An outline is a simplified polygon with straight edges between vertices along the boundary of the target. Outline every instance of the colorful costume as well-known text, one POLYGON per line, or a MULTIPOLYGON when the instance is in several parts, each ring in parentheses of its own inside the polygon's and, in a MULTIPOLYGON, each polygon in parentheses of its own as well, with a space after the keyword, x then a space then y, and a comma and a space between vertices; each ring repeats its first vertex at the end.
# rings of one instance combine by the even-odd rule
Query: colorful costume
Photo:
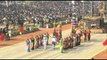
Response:
POLYGON ((62 38, 59 42, 59 44, 60 52, 63 53, 63 42, 62 38))
POLYGON ((28 38, 26 41, 27 47, 27 51, 30 52, 30 40, 28 38))

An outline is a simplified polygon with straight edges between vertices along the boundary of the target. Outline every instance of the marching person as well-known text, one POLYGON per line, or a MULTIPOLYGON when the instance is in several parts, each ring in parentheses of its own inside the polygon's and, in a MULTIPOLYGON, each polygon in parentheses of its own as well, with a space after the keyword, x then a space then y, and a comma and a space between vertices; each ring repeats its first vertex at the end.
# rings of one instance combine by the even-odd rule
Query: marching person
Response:
POLYGON ((84 39, 86 42, 87 38, 86 40, 87 36, 86 34, 87 34, 86 30, 85 29, 84 34, 85 38, 84 39))
POLYGON ((43 40, 42 39, 44 48, 45 50, 47 47, 47 39, 48 39, 46 35, 44 33, 43 40))
POLYGON ((76 46, 80 45, 80 40, 81 32, 78 28, 76 31, 76 38, 77 42, 75 43, 77 43, 76 46))
POLYGON ((60 38, 62 38, 62 30, 60 28, 59 32, 60 34, 60 38))
POLYGON ((24 27, 22 26, 20 26, 20 36, 24 31, 24 27))
POLYGON ((69 40, 68 44, 69 42, 69 48, 73 48, 73 37, 72 39, 69 35, 68 40, 69 40))
POLYGON ((90 32, 90 31, 89 29, 86 33, 87 37, 87 40, 90 41, 90 35, 91 37, 90 32))
POLYGON ((34 37, 33 38, 35 42, 34 47, 34 49, 38 47, 37 42, 36 36, 34 37))
POLYGON ((75 45, 74 46, 75 43, 75 39, 76 39, 74 30, 72 30, 70 34, 70 36, 73 46, 72 44, 72 49, 75 45))
POLYGON ((76 33, 73 38, 74 38, 75 42, 75 46, 79 45, 78 44, 78 37, 76 33))
POLYGON ((49 34, 48 33, 44 34, 47 36, 47 44, 48 46, 49 34))
POLYGON ((41 34, 38 35, 39 42, 39 46, 42 46, 42 43, 41 34))
POLYGON ((33 37, 31 38, 32 48, 30 49, 34 50, 35 41, 33 37))
POLYGON ((11 34, 11 29, 8 30, 9 39, 10 39, 12 35, 11 34))
POLYGON ((59 44, 60 52, 63 53, 63 39, 61 38, 59 42, 59 44))
POLYGON ((54 50, 56 43, 56 37, 54 35, 52 38, 52 47, 54 50))
POLYGON ((7 39, 7 35, 8 31, 6 27, 4 28, 3 29, 3 33, 5 37, 6 41, 7 39))
POLYGON ((55 27, 54 30, 53 34, 55 37, 57 33, 55 27))
POLYGON ((27 48, 27 52, 30 52, 30 39, 27 39, 26 42, 27 48))
POLYGON ((78 33, 77 38, 77 45, 80 45, 81 40, 80 39, 80 35, 78 33))
POLYGON ((60 33, 58 31, 57 36, 57 42, 59 42, 60 38, 60 33))
POLYGON ((37 48, 40 46, 39 41, 40 43, 39 36, 37 34, 36 38, 37 42, 37 48))
POLYGON ((43 46, 42 39, 43 41, 43 34, 41 34, 40 37, 40 45, 43 46))
POLYGON ((85 42, 85 36, 83 32, 82 35, 80 38, 82 42, 85 42))

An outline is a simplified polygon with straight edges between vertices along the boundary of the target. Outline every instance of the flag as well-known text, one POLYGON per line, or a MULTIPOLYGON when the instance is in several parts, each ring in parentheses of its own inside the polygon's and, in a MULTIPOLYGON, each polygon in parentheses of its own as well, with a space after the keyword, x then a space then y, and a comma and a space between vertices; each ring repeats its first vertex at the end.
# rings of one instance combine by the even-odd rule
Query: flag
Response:
POLYGON ((102 43, 104 47, 105 46, 107 45, 107 39, 102 43))

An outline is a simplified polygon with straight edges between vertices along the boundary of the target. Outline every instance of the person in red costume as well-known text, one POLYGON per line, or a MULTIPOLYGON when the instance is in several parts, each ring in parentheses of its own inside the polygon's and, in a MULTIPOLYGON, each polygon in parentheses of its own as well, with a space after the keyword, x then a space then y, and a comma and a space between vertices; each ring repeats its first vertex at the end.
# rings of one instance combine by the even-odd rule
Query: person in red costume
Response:
POLYGON ((104 45, 102 46, 107 46, 107 39, 102 43, 104 45))
POLYGON ((90 33, 91 33, 89 29, 86 33, 87 40, 90 41, 90 37, 91 37, 90 33))
POLYGON ((0 41, 3 41, 5 39, 5 35, 4 34, 0 34, 0 41))
POLYGON ((21 35, 24 31, 24 27, 22 25, 20 28, 20 33, 21 35))

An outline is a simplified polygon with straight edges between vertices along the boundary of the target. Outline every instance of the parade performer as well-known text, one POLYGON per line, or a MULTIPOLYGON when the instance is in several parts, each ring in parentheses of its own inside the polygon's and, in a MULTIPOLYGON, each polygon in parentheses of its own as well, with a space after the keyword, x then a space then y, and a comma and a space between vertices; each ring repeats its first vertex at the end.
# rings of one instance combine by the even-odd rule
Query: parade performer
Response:
POLYGON ((36 42, 37 40, 36 48, 38 48, 40 46, 39 41, 40 43, 39 36, 36 36, 36 42))
POLYGON ((34 50, 35 41, 33 37, 31 39, 32 46, 32 50, 34 50))
POLYGON ((53 34, 55 37, 57 33, 55 27, 54 30, 53 34))
POLYGON ((81 42, 84 42, 85 41, 85 37, 83 33, 82 36, 80 38, 81 42))
POLYGON ((37 45, 37 41, 36 37, 37 36, 33 37, 35 44, 34 45, 34 49, 38 47, 37 45))
POLYGON ((21 35, 24 31, 24 27, 22 25, 20 28, 20 33, 21 35))
POLYGON ((73 38, 74 34, 75 34, 73 30, 71 30, 70 37, 73 38))
POLYGON ((58 43, 61 37, 59 31, 57 34, 57 41, 58 43))
POLYGON ((78 40, 76 41, 78 41, 78 45, 80 45, 81 42, 80 37, 82 36, 78 35, 76 36, 78 36, 78 40))
POLYGON ((63 39, 61 38, 59 42, 59 44, 60 52, 63 53, 63 39))
POLYGON ((42 46, 42 35, 41 34, 37 37, 39 37, 39 46, 42 46))
POLYGON ((45 50, 47 47, 47 43, 46 45, 47 41, 47 38, 45 34, 44 33, 43 40, 42 39, 44 48, 45 50))
POLYGON ((43 34, 41 34, 41 46, 43 46, 42 39, 43 41, 43 34))
POLYGON ((54 50, 56 43, 56 37, 54 35, 52 38, 52 47, 54 50))
POLYGON ((46 43, 48 46, 49 34, 47 33, 45 34, 47 38, 47 43, 46 43))
POLYGON ((76 46, 80 45, 80 39, 81 33, 80 29, 77 29, 76 34, 77 35, 76 38, 77 42, 76 46))
POLYGON ((74 43, 73 41, 73 47, 76 46, 76 34, 73 35, 73 39, 74 43))
POLYGON ((73 49, 73 45, 74 37, 73 39, 74 34, 72 29, 70 35, 70 39, 72 42, 72 47, 73 49))
POLYGON ((69 48, 73 48, 73 37, 72 39, 69 35, 68 40, 69 45, 68 43, 69 47, 69 48))
POLYGON ((75 46, 78 46, 78 36, 79 35, 75 34, 75 46))
POLYGON ((63 42, 63 48, 66 49, 68 48, 68 37, 66 37, 63 42))
POLYGON ((62 38, 62 32, 61 27, 59 31, 60 35, 60 38, 62 38))
POLYGON ((102 42, 103 46, 107 46, 107 39, 102 42))
POLYGON ((86 33, 87 40, 90 41, 90 31, 89 29, 86 33))
POLYGON ((0 39, 2 42, 5 38, 5 35, 4 34, 0 34, 0 39))
POLYGON ((30 52, 30 39, 28 39, 26 40, 27 48, 27 52, 30 52))
POLYGON ((85 38, 83 39, 86 41, 87 36, 86 38, 87 34, 86 36, 87 33, 85 29, 84 34, 85 38))
POLYGON ((11 30, 10 28, 8 32, 9 36, 9 40, 11 37, 11 30))
POLYGON ((8 31, 6 27, 2 29, 4 30, 3 31, 5 38, 6 39, 7 39, 7 35, 8 31))

